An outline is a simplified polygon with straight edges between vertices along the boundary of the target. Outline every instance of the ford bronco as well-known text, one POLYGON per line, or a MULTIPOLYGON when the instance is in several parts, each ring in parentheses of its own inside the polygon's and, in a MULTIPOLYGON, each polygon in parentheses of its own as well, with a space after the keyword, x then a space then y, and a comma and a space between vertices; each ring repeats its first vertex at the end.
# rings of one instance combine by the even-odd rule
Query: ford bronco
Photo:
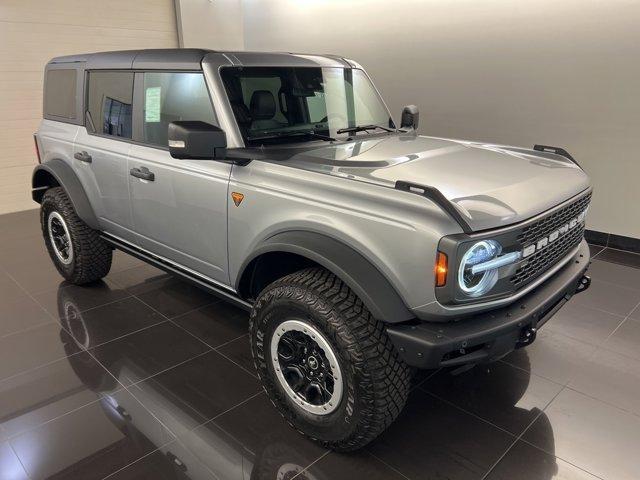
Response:
POLYGON ((574 294, 588 288, 589 249, 582 236, 592 190, 587 175, 564 149, 539 145, 531 149, 417 135, 419 114, 415 106, 404 107, 398 126, 367 74, 357 62, 337 56, 182 49, 109 52, 53 58, 45 67, 43 118, 35 137, 39 163, 32 179, 33 199, 41 205, 41 223, 45 244, 57 269, 65 279, 79 286, 107 276, 115 247, 212 292, 250 312, 250 344, 257 373, 270 400, 293 427, 324 446, 343 451, 361 448, 385 430, 404 408, 414 369, 459 368, 496 360, 535 341, 536 333, 574 294))

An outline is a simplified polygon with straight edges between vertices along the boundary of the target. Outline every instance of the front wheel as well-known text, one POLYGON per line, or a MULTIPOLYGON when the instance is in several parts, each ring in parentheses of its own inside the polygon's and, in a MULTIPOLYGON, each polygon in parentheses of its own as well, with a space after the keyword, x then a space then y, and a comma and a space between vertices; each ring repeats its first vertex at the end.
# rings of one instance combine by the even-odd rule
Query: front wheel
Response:
POLYGON ((392 423, 404 407, 410 385, 410 369, 398 356, 385 331, 382 323, 374 319, 358 297, 336 276, 321 268, 309 268, 289 275, 268 286, 260 295, 251 314, 250 331, 252 352, 257 371, 269 398, 288 422, 300 432, 326 447, 341 451, 359 449, 374 439, 392 423))
POLYGON ((98 280, 107 275, 110 269, 112 260, 112 249, 100 236, 99 232, 92 229, 78 217, 71 201, 62 187, 55 187, 46 191, 43 197, 41 207, 41 225, 46 247, 53 262, 60 274, 67 280, 78 285, 84 284, 98 280))

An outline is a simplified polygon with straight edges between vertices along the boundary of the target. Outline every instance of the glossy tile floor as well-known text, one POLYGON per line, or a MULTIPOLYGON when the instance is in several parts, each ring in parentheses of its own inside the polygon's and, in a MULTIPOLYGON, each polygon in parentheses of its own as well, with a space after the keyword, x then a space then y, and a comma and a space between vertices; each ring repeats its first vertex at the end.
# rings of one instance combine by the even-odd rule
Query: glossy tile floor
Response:
POLYGON ((640 255, 594 247, 591 290, 578 296, 544 327, 532 347, 512 353, 502 361, 455 376, 446 371, 422 372, 416 379, 406 410, 392 427, 365 450, 348 456, 325 451, 292 431, 268 403, 255 377, 248 347, 247 314, 132 258, 117 252, 112 272, 102 283, 82 288, 63 283, 45 252, 39 230, 36 211, 0 216, 0 479, 223 479, 421 479, 639 479, 640 469, 640 255))

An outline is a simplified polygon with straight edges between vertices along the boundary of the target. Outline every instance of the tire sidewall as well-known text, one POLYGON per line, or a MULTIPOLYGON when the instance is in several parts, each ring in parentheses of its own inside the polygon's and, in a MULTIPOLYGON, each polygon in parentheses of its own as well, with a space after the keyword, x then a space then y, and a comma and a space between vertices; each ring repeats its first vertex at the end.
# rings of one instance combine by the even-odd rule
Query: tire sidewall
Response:
POLYGON ((71 212, 57 201, 55 196, 50 196, 45 194, 41 208, 41 224, 46 247, 53 262, 60 273, 67 279, 72 277, 75 271, 77 260, 80 252, 78 250, 78 242, 72 224, 71 212), (48 223, 49 217, 53 212, 57 212, 63 219, 69 233, 73 255, 72 261, 68 264, 63 264, 57 256, 52 243, 49 232, 48 223))
MULTIPOLYGON (((258 374, 270 399, 287 420, 298 430, 315 439, 327 442, 341 441, 351 436, 357 427, 362 410, 359 406, 360 400, 357 375, 352 358, 345 344, 353 344, 354 339, 350 339, 348 330, 344 328, 338 332, 334 325, 337 319, 329 319, 319 312, 326 311, 324 308, 310 309, 305 303, 289 298, 285 291, 292 288, 277 287, 260 296, 251 315, 250 333, 252 353, 258 374), (271 341, 279 325, 289 319, 295 319, 309 324, 321 332, 332 348, 340 367, 343 385, 343 391, 339 406, 333 411, 324 415, 316 415, 303 409, 293 401, 285 391, 276 375, 271 356, 271 341)), ((315 301, 317 306, 322 300, 318 297, 315 301)))

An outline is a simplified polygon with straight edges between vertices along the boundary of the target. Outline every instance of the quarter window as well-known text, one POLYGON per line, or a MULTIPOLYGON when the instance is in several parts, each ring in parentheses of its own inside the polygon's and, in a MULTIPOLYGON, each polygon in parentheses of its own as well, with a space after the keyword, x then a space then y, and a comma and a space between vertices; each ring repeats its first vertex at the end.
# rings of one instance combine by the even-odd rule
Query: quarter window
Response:
POLYGON ((76 80, 77 74, 75 69, 53 69, 47 71, 45 85, 46 85, 44 107, 44 114, 63 118, 72 119, 76 118, 76 80))
POLYGON ((91 71, 89 75, 88 89, 87 128, 97 133, 130 139, 132 138, 132 117, 133 83, 134 74, 129 72, 107 72, 91 71))
POLYGON ((145 72, 144 77, 144 103, 143 126, 143 141, 149 144, 167 147, 168 143, 168 124, 174 121, 185 120, 199 120, 211 124, 216 124, 214 113, 203 75, 204 74, 183 72, 179 73, 155 72, 145 72))

